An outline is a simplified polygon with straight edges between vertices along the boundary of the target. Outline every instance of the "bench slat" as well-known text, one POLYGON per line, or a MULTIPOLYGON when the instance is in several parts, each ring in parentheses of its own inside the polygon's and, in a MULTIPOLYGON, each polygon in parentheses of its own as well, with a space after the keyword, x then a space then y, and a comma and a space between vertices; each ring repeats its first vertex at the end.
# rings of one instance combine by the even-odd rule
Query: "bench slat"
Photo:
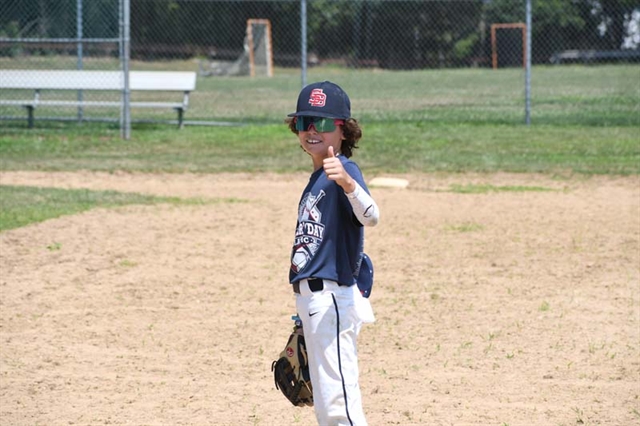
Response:
POLYGON ((196 72, 155 71, 130 71, 130 90, 160 90, 183 91, 191 91, 195 90, 196 82, 196 72))
MULTIPOLYGON (((53 100, 37 101, 31 100, 0 100, 0 105, 27 106, 31 106, 35 107, 42 106, 60 106, 81 107, 85 106, 106 107, 118 107, 122 105, 122 102, 110 101, 59 101, 53 100)), ((187 105, 181 103, 161 102, 130 102, 130 105, 134 107, 151 108, 182 108, 186 109, 187 105)))
MULTIPOLYGON (((124 90, 124 73, 120 71, 53 70, 0 70, 0 87, 6 89, 74 90, 124 90)), ((196 72, 152 71, 130 71, 130 90, 163 91, 195 91, 196 77, 196 72)))
MULTIPOLYGON (((31 102, 29 103, 35 106, 65 106, 80 107, 84 106, 107 107, 119 107, 123 104, 121 102, 111 101, 67 101, 45 100, 47 101, 31 102)), ((182 108, 186 109, 186 105, 180 103, 158 102, 130 102, 130 106, 135 107, 160 108, 182 108)))

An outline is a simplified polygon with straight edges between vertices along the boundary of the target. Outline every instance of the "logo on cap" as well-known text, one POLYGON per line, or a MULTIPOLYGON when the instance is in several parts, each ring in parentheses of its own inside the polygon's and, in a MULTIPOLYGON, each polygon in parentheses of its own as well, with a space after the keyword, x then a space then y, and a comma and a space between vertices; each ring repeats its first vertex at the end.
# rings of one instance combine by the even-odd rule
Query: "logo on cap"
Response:
POLYGON ((318 88, 317 89, 313 89, 310 95, 309 102, 310 105, 316 107, 324 107, 326 102, 326 94, 324 94, 322 89, 318 88))

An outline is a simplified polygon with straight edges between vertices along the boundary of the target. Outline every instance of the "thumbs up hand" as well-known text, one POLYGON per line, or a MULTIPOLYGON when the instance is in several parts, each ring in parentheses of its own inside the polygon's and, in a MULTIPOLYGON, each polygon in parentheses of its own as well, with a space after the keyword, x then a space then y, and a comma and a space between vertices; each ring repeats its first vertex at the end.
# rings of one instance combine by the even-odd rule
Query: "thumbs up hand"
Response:
POLYGON ((355 182, 351 176, 345 170, 340 159, 335 153, 333 146, 328 146, 327 155, 323 161, 323 168, 329 180, 334 181, 343 188, 344 192, 349 193, 353 192, 355 189, 355 182))

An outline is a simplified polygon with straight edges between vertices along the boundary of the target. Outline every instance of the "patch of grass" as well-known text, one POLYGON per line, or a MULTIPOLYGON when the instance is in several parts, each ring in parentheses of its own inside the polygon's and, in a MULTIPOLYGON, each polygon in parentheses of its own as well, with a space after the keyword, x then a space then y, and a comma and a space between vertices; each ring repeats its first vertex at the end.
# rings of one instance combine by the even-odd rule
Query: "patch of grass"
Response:
POLYGON ((472 346, 472 342, 468 341, 466 341, 462 343, 461 342, 460 349, 467 349, 471 347, 472 346))
MULTIPOLYGON (((216 202, 221 200, 185 199, 174 197, 162 197, 133 193, 125 193, 113 191, 93 191, 82 189, 65 189, 19 186, 6 186, 0 185, 0 198, 2 205, 0 212, 0 231, 17 228, 49 219, 85 211, 98 207, 109 208, 132 204, 148 205, 162 203, 166 203, 178 205, 197 205, 216 202)), ((51 251, 59 250, 62 245, 54 242, 46 247, 51 251)), ((241 200, 230 199, 226 202, 237 202, 241 200)))
MULTIPOLYGON (((610 174, 627 175, 640 173, 640 146, 637 127, 539 126, 472 124, 462 121, 457 124, 416 122, 400 122, 370 123, 362 121, 363 137, 353 157, 367 174, 426 172, 488 172, 541 173, 564 176, 575 174, 610 174)), ((308 156, 300 149, 297 137, 288 130, 284 124, 258 125, 238 127, 190 127, 180 130, 161 125, 149 125, 134 130, 129 141, 121 141, 118 129, 104 124, 88 123, 82 125, 56 123, 53 127, 29 129, 0 127, 0 171, 21 170, 68 171, 82 170, 103 171, 194 173, 243 172, 285 172, 308 171, 310 166, 308 156)), ((513 191, 517 188, 500 188, 513 191)))
POLYGON ((585 422, 585 418, 584 411, 578 407, 573 407, 572 409, 574 412, 576 416, 576 424, 584 424, 585 422))
POLYGON ((484 194, 494 192, 540 192, 553 191, 553 189, 544 187, 532 186, 496 186, 488 184, 470 184, 464 185, 454 184, 450 186, 450 191, 455 193, 470 194, 484 194))
POLYGON ((391 123, 384 125, 365 126, 362 152, 357 152, 361 164, 366 170, 402 172, 489 172, 542 173, 563 175, 580 174, 636 174, 640 172, 640 146, 637 127, 597 128, 582 126, 553 127, 549 126, 501 126, 471 125, 462 120, 459 124, 449 125, 441 123, 426 124, 414 123, 391 123))
POLYGON ((485 228, 480 224, 475 223, 471 222, 465 222, 465 223, 454 225, 448 225, 445 229, 449 231, 461 232, 462 233, 478 231, 479 231, 485 228))
POLYGON ((49 245, 48 244, 46 248, 50 251, 59 251, 62 247, 61 243, 57 242, 53 242, 53 243, 49 245))

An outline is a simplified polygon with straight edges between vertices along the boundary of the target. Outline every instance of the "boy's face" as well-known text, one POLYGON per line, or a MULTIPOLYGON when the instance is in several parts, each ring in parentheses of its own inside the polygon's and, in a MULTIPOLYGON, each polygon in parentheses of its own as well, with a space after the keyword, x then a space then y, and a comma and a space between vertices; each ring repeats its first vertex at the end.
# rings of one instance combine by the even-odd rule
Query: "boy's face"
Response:
POLYGON ((344 137, 342 125, 340 124, 335 126, 334 131, 327 131, 319 132, 314 125, 310 125, 306 131, 300 130, 298 132, 299 141, 302 148, 316 161, 320 161, 327 157, 329 153, 327 153, 329 146, 333 147, 334 153, 339 154, 344 137))

